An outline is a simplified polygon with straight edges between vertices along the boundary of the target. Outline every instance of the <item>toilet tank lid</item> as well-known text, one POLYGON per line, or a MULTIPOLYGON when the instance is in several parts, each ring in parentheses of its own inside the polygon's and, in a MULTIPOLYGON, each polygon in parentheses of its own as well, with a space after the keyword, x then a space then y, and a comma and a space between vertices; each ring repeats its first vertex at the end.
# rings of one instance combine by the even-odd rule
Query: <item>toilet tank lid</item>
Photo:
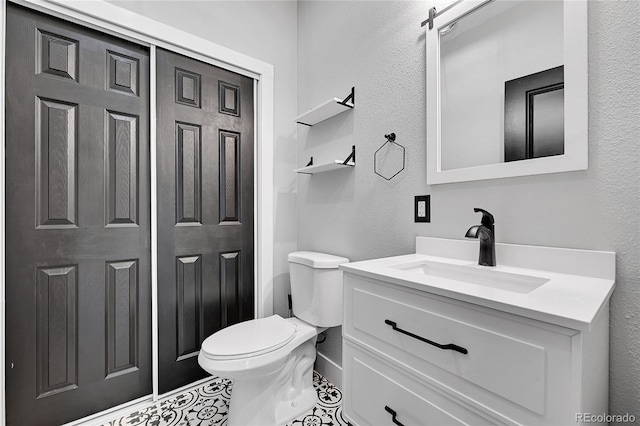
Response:
POLYGON ((294 263, 303 264, 315 268, 325 269, 336 268, 342 264, 349 263, 349 259, 344 257, 323 253, 307 251, 292 252, 288 256, 288 261, 294 263))

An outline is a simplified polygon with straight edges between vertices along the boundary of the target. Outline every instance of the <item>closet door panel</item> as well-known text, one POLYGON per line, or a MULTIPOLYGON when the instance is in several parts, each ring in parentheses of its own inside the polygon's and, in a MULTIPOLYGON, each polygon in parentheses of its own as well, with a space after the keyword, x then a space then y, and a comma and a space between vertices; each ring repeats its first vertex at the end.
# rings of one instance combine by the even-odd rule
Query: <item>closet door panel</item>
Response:
POLYGON ((66 423, 152 393, 151 354, 149 112, 149 56, 146 48, 8 3, 7 7, 6 130, 6 341, 7 423, 11 425, 66 423))
POLYGON ((158 151, 158 260, 159 350, 159 391, 164 393, 208 375, 198 366, 197 359, 202 340, 223 327, 253 318, 254 305, 253 176, 254 170, 253 81, 249 78, 163 50, 157 49, 158 113, 157 121, 158 151))

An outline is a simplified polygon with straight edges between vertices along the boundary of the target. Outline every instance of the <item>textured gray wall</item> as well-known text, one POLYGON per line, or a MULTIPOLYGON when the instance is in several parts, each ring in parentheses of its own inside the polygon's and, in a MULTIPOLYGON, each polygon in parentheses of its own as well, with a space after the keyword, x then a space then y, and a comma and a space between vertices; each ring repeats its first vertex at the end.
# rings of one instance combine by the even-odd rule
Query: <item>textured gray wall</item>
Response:
POLYGON ((274 275, 274 311, 284 316, 289 315, 286 296, 289 291, 287 253, 296 250, 297 244, 296 226, 295 175, 291 171, 296 165, 296 125, 293 121, 296 115, 297 68, 297 3, 292 1, 187 1, 107 0, 111 3, 147 17, 193 34, 213 42, 274 65, 275 69, 274 134, 274 275))
MULTIPOLYGON (((495 215, 498 242, 617 251, 617 286, 611 301, 610 389, 610 412, 618 414, 633 413, 640 422, 640 123, 640 1, 592 1, 589 6, 589 167, 587 171, 433 186, 425 185, 425 38, 419 24, 427 15, 428 3, 407 1, 301 1, 298 5, 298 112, 302 112, 334 96, 345 96, 352 85, 356 87, 356 109, 313 127, 298 129, 298 165, 304 165, 311 155, 316 162, 344 158, 354 143, 357 147, 357 165, 354 169, 298 178, 298 248, 342 255, 357 260, 411 253, 414 249, 415 236, 461 238, 468 227, 480 220, 473 207, 484 207, 495 215), (373 155, 388 132, 396 132, 398 142, 407 148, 407 168, 389 183, 373 173, 373 155), (431 193, 432 223, 413 224, 413 196, 431 193)), ((332 330, 319 351, 341 364, 340 329, 332 330)))

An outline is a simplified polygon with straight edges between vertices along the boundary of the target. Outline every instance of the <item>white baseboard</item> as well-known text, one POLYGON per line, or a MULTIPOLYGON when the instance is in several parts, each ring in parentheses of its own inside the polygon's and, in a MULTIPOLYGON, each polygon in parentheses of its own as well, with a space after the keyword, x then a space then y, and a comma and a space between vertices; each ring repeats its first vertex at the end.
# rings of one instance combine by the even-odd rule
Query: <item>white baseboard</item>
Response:
POLYGON ((328 380, 333 384, 339 389, 342 390, 342 367, 337 364, 331 360, 321 353, 318 352, 317 355, 314 367, 314 369, 328 380))

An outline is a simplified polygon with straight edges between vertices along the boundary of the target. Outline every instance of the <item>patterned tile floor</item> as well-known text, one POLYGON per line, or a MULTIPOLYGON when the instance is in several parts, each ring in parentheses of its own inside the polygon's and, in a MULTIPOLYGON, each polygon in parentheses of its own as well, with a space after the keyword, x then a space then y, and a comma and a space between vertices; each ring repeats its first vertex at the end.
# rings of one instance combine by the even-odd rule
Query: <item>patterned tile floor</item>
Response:
MULTIPOLYGON (((192 390, 166 400, 158 402, 154 405, 110 422, 102 426, 193 426, 226 425, 228 406, 232 390, 232 383, 226 379, 216 378, 192 390)), ((315 407, 308 412, 291 422, 286 426, 333 426, 348 425, 342 414, 342 392, 321 375, 314 371, 314 386, 318 395, 318 401, 315 407)))

